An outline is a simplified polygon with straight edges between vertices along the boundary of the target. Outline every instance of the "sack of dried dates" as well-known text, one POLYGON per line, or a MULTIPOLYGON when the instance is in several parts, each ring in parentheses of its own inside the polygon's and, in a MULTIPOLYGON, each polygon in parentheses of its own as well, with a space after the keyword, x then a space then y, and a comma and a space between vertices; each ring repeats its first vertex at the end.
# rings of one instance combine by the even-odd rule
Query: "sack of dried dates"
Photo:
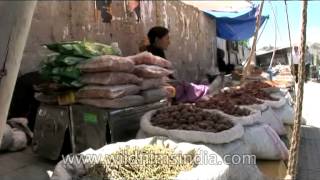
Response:
MULTIPOLYGON (((250 150, 244 142, 242 138, 242 127, 237 123, 232 122, 230 119, 217 113, 208 112, 190 105, 179 105, 162 109, 158 111, 151 111, 147 113, 141 118, 140 129, 137 135, 137 138, 149 137, 157 135, 166 136, 181 142, 197 142, 198 144, 202 144, 208 147, 215 152, 216 152, 222 157, 236 155, 238 156, 250 154, 250 150)), ((261 173, 255 164, 256 163, 249 162, 237 164, 230 162, 230 168, 226 174, 228 175, 228 180, 255 180, 262 179, 261 173)))
POLYGON ((278 135, 269 125, 265 124, 258 124, 251 126, 245 126, 244 140, 249 146, 252 154, 256 155, 257 159, 276 160, 287 160, 288 158, 288 149, 279 137, 278 135))
POLYGON ((173 139, 178 140, 195 143, 203 143, 216 144, 229 143, 233 141, 241 138, 243 134, 243 128, 241 125, 231 121, 230 119, 217 113, 212 112, 208 112, 194 106, 190 105, 178 105, 164 108, 159 110, 155 110, 147 112, 141 119, 140 126, 141 130, 149 135, 160 136, 164 136, 169 137, 173 139))
POLYGON ((189 143, 179 143, 166 138, 156 137, 116 143, 107 145, 97 150, 90 149, 76 156, 85 160, 91 159, 95 156, 97 161, 76 161, 64 163, 60 161, 55 168, 51 180, 93 179, 175 179, 179 180, 194 179, 204 179, 217 180, 228 179, 229 171, 229 166, 224 162, 222 157, 204 145, 197 145, 189 143), (212 161, 215 163, 209 163, 207 158, 212 158, 212 161))
POLYGON ((249 125, 254 124, 260 122, 261 118, 261 111, 250 108, 244 107, 239 107, 234 104, 231 100, 226 99, 222 99, 217 96, 214 96, 205 101, 200 101, 196 103, 196 106, 206 110, 220 114, 227 117, 231 120, 237 123, 239 123, 243 125, 249 125))
POLYGON ((272 108, 268 106, 265 109, 261 110, 261 122, 265 124, 267 124, 279 135, 284 135, 286 134, 286 130, 283 123, 275 114, 276 114, 272 108))

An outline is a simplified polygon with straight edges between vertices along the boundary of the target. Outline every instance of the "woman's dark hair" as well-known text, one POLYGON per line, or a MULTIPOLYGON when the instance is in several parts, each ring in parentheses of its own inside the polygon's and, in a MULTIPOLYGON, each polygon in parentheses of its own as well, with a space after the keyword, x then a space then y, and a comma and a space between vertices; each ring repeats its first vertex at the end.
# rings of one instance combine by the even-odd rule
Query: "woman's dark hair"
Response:
POLYGON ((156 26, 156 27, 151 28, 148 33, 148 38, 151 45, 155 43, 156 38, 159 38, 160 39, 165 36, 169 33, 169 30, 166 28, 160 26, 156 26))
POLYGON ((222 49, 218 48, 217 50, 217 54, 218 60, 219 58, 223 59, 225 55, 224 51, 222 49))

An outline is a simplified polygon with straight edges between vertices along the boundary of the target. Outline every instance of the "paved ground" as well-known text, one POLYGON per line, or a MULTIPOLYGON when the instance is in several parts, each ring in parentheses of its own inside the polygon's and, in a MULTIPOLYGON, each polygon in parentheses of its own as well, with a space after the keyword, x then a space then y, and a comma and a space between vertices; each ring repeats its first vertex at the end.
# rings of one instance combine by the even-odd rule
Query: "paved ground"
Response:
POLYGON ((49 176, 47 174, 47 170, 51 170, 53 169, 56 162, 48 161, 45 160, 40 158, 33 153, 30 148, 20 152, 0 154, 0 180, 49 180, 49 176))
POLYGON ((302 126, 301 137, 301 141, 299 154, 298 173, 298 180, 318 180, 320 175, 320 158, 319 154, 320 144, 320 118, 319 120, 320 112, 320 108, 319 104, 320 100, 320 83, 309 82, 305 84, 303 110, 303 116, 307 122, 307 126, 302 126))
POLYGON ((317 83, 309 82, 305 84, 304 100, 303 107, 303 116, 307 121, 307 125, 308 125, 320 128, 320 118, 319 120, 320 112, 320 104, 319 106, 320 98, 320 83, 317 83))

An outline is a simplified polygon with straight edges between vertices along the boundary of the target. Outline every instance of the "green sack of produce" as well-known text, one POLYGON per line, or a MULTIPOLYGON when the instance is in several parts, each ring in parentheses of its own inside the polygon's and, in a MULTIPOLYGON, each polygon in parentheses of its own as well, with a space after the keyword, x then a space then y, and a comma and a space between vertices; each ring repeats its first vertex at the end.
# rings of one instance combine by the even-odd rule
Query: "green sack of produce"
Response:
POLYGON ((41 76, 45 79, 49 80, 53 80, 55 82, 59 83, 63 86, 70 87, 77 87, 75 88, 81 87, 84 85, 79 81, 81 74, 80 70, 77 68, 72 66, 68 67, 56 67, 51 65, 45 64, 41 67, 40 72, 41 76))
POLYGON ((67 55, 79 56, 89 58, 102 55, 121 55, 121 51, 120 50, 117 46, 117 44, 110 45, 106 45, 101 43, 94 42, 80 41, 74 41, 72 42, 66 42, 60 43, 46 44, 45 46, 49 49, 56 52, 67 55))
POLYGON ((73 56, 64 55, 55 53, 56 54, 52 54, 48 55, 46 60, 44 60, 44 64, 46 64, 52 66, 58 67, 65 66, 73 66, 77 64, 86 60, 87 60, 86 58, 73 56))

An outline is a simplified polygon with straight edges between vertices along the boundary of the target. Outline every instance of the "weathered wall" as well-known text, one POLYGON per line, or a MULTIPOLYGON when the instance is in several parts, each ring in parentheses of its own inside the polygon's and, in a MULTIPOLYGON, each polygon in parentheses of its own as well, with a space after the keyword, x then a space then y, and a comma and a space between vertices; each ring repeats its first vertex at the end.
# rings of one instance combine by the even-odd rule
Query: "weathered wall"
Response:
POLYGON ((48 53, 40 44, 62 41, 77 40, 85 39, 105 43, 118 42, 120 47, 125 55, 130 55, 138 52, 138 45, 151 27, 155 25, 162 25, 170 28, 171 45, 167 52, 167 58, 173 62, 177 70, 178 77, 185 80, 194 81, 202 79, 204 75, 212 66, 215 58, 216 50, 216 32, 215 23, 198 10, 190 6, 184 4, 178 1, 142 1, 141 6, 141 20, 139 23, 132 14, 127 13, 126 1, 112 1, 112 10, 113 20, 110 24, 103 23, 98 11, 95 7, 95 1, 47 1, 43 2, 39 1, 34 16, 21 68, 22 73, 36 70, 41 59, 48 53))

